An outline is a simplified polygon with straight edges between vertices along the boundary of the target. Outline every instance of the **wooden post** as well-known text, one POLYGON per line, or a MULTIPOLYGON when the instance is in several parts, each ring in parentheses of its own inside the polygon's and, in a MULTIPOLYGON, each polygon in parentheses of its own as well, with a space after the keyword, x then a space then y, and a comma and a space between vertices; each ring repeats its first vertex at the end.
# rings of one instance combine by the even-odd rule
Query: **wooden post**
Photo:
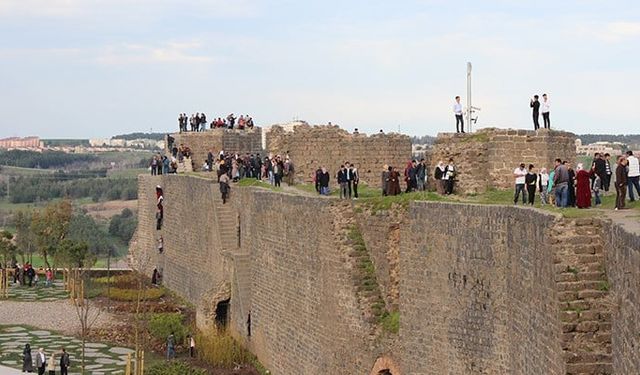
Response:
POLYGON ((125 375, 132 375, 131 370, 131 362, 132 360, 131 353, 128 353, 127 356, 125 372, 125 375))
POLYGON ((144 351, 141 351, 141 360, 140 371, 140 375, 144 375, 144 351))

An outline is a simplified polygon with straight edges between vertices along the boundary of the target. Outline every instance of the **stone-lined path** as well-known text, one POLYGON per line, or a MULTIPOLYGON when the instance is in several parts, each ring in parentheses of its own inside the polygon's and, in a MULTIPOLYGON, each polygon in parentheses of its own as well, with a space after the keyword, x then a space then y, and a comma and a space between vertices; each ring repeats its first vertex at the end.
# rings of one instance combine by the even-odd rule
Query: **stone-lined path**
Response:
POLYGON ((64 284, 60 279, 53 282, 52 286, 47 287, 43 281, 40 281, 37 285, 30 287, 12 283, 9 286, 9 299, 20 301, 54 301, 68 298, 68 292, 64 290, 64 284))
MULTIPOLYGON (((63 345, 70 355, 71 367, 69 374, 80 374, 81 341, 76 338, 60 335, 47 330, 34 329, 30 330, 22 326, 14 325, 10 326, 0 326, 0 365, 20 369, 22 364, 22 351, 26 343, 30 343, 34 357, 39 347, 43 347, 48 359, 49 353, 58 353, 63 345)), ((111 374, 124 374, 124 369, 126 362, 127 354, 134 352, 130 349, 121 347, 113 347, 100 343, 87 343, 85 347, 85 354, 86 368, 92 375, 111 374)), ((55 371, 60 371, 58 366, 55 371)))

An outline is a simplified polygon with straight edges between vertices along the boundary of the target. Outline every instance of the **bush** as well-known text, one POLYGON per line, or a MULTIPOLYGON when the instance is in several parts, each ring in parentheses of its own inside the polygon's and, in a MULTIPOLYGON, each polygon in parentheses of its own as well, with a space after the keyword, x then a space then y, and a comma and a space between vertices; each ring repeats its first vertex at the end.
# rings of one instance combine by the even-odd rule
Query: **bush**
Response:
POLYGON ((254 356, 237 342, 231 335, 223 331, 219 331, 211 328, 208 332, 200 333, 196 336, 196 344, 198 357, 202 360, 212 365, 227 368, 232 368, 236 364, 253 364, 256 362, 254 356))
POLYGON ((386 313, 382 316, 381 321, 383 328, 389 332, 397 334, 399 330, 399 323, 400 315, 398 311, 394 311, 396 312, 386 313))
POLYGON ((205 375, 208 373, 204 370, 193 368, 187 364, 183 362, 179 361, 173 361, 168 363, 166 362, 157 363, 154 365, 146 369, 145 373, 151 375, 205 375))
MULTIPOLYGON (((115 287, 111 287, 109 291, 109 297, 114 300, 119 301, 136 301, 138 298, 138 289, 124 289, 115 287)), ((142 297, 143 300, 156 300, 160 298, 165 295, 165 290, 161 288, 149 288, 144 290, 144 293, 142 297)), ((106 288, 105 293, 106 295, 106 288)))
POLYGON ((181 313, 156 313, 151 315, 148 324, 149 331, 153 337, 164 342, 173 331, 177 344, 183 343, 188 333, 188 329, 183 321, 183 317, 181 313))

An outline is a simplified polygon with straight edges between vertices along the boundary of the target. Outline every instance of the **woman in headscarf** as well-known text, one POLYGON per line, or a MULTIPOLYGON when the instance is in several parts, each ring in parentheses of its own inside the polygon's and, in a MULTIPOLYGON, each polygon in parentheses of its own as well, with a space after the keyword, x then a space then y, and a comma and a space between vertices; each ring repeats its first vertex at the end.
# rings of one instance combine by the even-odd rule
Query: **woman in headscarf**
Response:
POLYGON ((577 164, 576 185, 576 204, 578 208, 589 208, 591 205, 591 200, 590 179, 591 173, 585 170, 584 170, 582 162, 577 164))
POLYGON ((389 195, 388 194, 389 176, 390 172, 389 166, 385 164, 382 171, 381 178, 381 184, 382 192, 383 196, 389 195))
POLYGON ((22 372, 29 372, 29 373, 33 372, 33 363, 30 345, 29 343, 26 343, 23 352, 23 363, 22 372))
POLYGON ((388 195, 392 195, 392 196, 400 194, 401 190, 400 189, 400 175, 396 168, 389 166, 388 168, 389 172, 388 185, 388 195))
POLYGON ((434 172, 434 176, 437 193, 443 195, 445 191, 444 184, 444 179, 443 181, 444 173, 446 168, 443 162, 443 161, 440 160, 434 172))

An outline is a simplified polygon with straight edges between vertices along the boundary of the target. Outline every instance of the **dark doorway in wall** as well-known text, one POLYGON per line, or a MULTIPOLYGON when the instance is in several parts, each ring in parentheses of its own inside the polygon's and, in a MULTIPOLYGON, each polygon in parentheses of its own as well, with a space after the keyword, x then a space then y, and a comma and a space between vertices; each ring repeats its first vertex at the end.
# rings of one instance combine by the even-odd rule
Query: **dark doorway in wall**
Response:
POLYGON ((221 301, 217 303, 216 308, 216 314, 215 318, 216 326, 220 329, 226 329, 228 322, 229 309, 230 299, 226 299, 221 301))
POLYGON ((378 372, 378 375, 393 375, 391 371, 388 369, 383 369, 378 372))

